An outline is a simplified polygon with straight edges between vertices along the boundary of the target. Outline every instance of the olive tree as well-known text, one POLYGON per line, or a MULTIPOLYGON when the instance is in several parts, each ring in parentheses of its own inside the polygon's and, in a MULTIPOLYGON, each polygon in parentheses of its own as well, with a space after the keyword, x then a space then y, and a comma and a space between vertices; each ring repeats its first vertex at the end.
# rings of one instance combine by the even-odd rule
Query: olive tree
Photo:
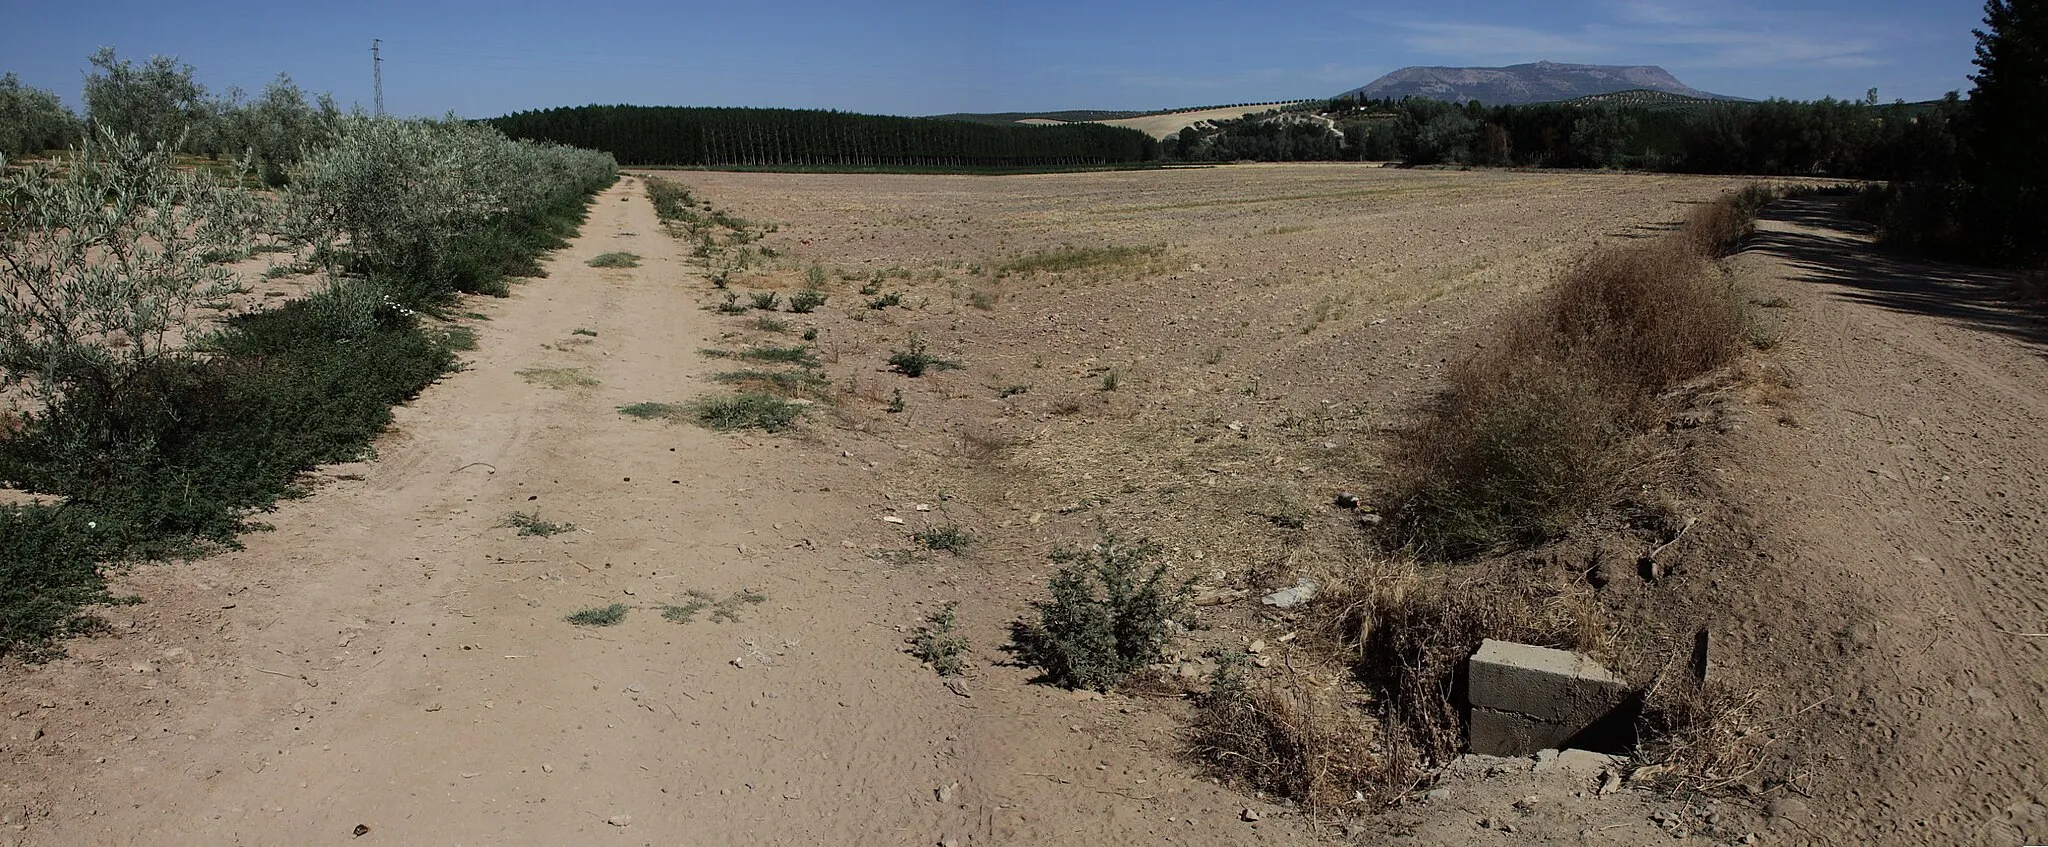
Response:
POLYGON ((57 162, 14 170, 0 177, 0 382, 26 387, 37 400, 50 405, 82 391, 108 396, 119 393, 128 379, 179 351, 193 324, 196 309, 231 289, 233 276, 215 261, 239 250, 257 213, 247 193, 201 173, 174 169, 169 149, 103 131, 57 162))
POLYGON ((195 68, 172 57, 154 55, 142 66, 119 58, 113 48, 102 48, 89 58, 93 70, 86 76, 84 94, 89 120, 94 126, 117 134, 134 134, 146 143, 176 145, 188 130, 205 118, 210 108, 205 88, 195 80, 195 68))
POLYGON ((51 92, 22 85, 17 76, 11 72, 0 76, 0 153, 15 154, 33 153, 71 146, 79 140, 81 123, 78 118, 51 92))

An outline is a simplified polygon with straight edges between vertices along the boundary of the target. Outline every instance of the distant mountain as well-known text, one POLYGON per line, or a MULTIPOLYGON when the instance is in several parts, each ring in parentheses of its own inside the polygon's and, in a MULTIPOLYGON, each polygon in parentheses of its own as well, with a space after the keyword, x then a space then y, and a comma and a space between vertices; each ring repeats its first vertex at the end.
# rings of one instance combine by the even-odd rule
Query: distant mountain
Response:
POLYGON ((1397 99, 1412 95, 1463 103, 1474 99, 1488 105, 1508 105, 1559 101, 1637 89, 1662 92, 1698 99, 1740 99, 1701 91, 1687 86, 1661 67, 1566 64, 1543 61, 1495 68, 1407 67, 1388 74, 1369 84, 1338 96, 1397 99))

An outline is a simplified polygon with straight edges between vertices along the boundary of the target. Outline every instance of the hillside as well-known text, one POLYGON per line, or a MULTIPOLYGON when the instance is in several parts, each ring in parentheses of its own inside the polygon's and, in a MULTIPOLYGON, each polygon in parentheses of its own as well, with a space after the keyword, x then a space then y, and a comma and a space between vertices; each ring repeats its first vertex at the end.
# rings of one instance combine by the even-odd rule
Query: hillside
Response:
POLYGON ((1412 96, 1462 102, 1476 100, 1489 105, 1508 105, 1558 101, 1639 89, 1699 99, 1738 99, 1694 89, 1658 66, 1617 66, 1540 62, 1502 67, 1406 67, 1338 96, 1395 99, 1412 96))

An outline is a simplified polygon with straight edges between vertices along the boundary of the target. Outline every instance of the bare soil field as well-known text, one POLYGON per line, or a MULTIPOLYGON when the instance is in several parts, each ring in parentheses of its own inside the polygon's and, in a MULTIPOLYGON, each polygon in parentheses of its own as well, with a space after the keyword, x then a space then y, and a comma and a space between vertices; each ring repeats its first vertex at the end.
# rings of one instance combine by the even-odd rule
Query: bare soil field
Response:
POLYGON ((772 226, 772 259, 733 276, 733 292, 793 294, 821 273, 828 302, 811 314, 714 309, 724 301, 630 176, 600 197, 580 237, 505 300, 479 299, 469 364, 402 410, 373 462, 324 470, 316 494, 283 505, 239 552, 125 573, 116 589, 145 602, 106 610, 114 634, 71 642, 69 659, 0 671, 0 844, 965 844, 1652 843, 2010 843, 2047 837, 2048 580, 2032 457, 2048 445, 2041 323, 1979 302, 1998 278, 1878 260, 1821 205, 1784 204, 1731 270, 1755 301, 1765 348, 1677 434, 1703 524, 1660 582, 1619 581, 1603 598, 1715 632, 1715 672, 1755 697, 1755 773, 1712 792, 1599 791, 1601 766, 1476 758, 1357 818, 1319 816, 1227 786, 1188 755, 1188 695, 1202 689, 1211 651, 1263 643, 1253 677, 1354 695, 1306 646, 1330 641, 1257 596, 1305 577, 1328 581, 1370 552, 1354 514, 1327 505, 1340 490, 1370 495, 1389 433, 1429 400, 1445 365, 1489 343, 1489 322, 1591 246, 1655 236, 1738 180, 1697 177, 1281 166, 1008 177, 695 173, 670 175, 722 210, 772 226), (1052 549, 1091 544, 1105 530, 1158 540, 1164 559, 1214 601, 1164 665, 1106 697, 1041 686, 1001 648, 1044 589, 1052 549), (684 403, 725 390, 713 378, 744 365, 701 353, 797 344, 811 330, 827 385, 792 432, 727 434, 619 414, 628 403, 684 403), (949 601, 970 644, 964 677, 945 680, 905 652, 907 633, 949 601), (913 380, 887 363, 916 343, 949 364, 913 380), (572 627, 563 616, 616 602, 628 608, 618 626, 572 627), (504 524, 514 512, 574 528, 530 537, 504 524), (634 269, 587 266, 612 250, 641 256, 634 269), (700 596, 726 601, 701 614, 663 616, 700 596))

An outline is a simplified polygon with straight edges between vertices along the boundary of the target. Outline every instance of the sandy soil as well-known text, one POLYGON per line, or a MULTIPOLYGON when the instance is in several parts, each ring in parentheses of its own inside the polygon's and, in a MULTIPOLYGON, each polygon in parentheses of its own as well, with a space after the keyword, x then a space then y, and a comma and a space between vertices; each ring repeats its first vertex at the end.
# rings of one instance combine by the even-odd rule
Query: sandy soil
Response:
POLYGON ((1719 840, 2005 844, 2041 834, 2044 647, 2043 596, 2038 484, 2022 459, 2044 446, 2040 323, 1955 299, 1996 281, 1878 260, 1815 211, 1794 205, 1736 265, 1784 343, 1758 360, 1793 391, 1745 399, 1702 449, 1754 548, 1670 580, 1653 601, 1711 609, 1718 674, 1765 692, 1780 782, 1755 796, 1673 797, 1630 788, 1602 797, 1596 771, 1523 760, 1468 763, 1375 820, 1345 828, 1218 786, 1184 756, 1185 670, 1208 648, 1265 638, 1278 661, 1262 675, 1305 674, 1282 639, 1302 622, 1246 601, 1209 607, 1170 665, 1121 696, 1074 696, 1035 684, 997 648, 1051 570, 1045 553, 1112 528, 1161 540, 1168 561, 1209 588, 1268 589, 1343 557, 1358 529, 1324 502, 1369 478, 1385 434, 1433 389, 1440 365, 1481 344, 1486 321, 1588 246, 1656 234, 1733 182, 1714 178, 1260 166, 1223 169, 1000 178, 686 174, 698 196, 779 228, 767 240, 784 258, 737 280, 739 290, 795 289, 812 262, 828 271, 832 301, 780 330, 705 310, 717 298, 630 179, 602 196, 580 238, 509 299, 466 304, 488 315, 469 365, 404 409, 374 462, 325 470, 319 493, 287 504, 236 554, 128 573, 120 587, 148 602, 107 611, 118 635, 73 642, 70 660, 0 670, 0 844, 649 843, 1042 844, 1379 842, 1637 844, 1683 832, 1719 840), (712 390, 700 347, 785 342, 813 327, 835 391, 795 436, 725 435, 619 416, 623 403, 686 400, 712 390), (902 652, 905 629, 950 600, 975 648, 960 692, 902 652), (1129 263, 1057 274, 995 273, 1001 264, 1062 244, 1156 248, 1129 263), (669 623, 658 612, 690 590, 764 593, 733 622, 669 623), (962 368, 910 381, 883 366, 913 330, 962 368), (917 549, 908 533, 956 520, 977 538, 961 557, 917 549), (497 524, 515 509, 577 525, 573 533, 526 539, 497 524), (615 601, 634 607, 619 627, 574 629, 562 615, 615 601), (581 369, 596 386, 551 389, 520 377, 530 368, 581 369), (855 290, 875 273, 912 308, 869 309, 855 290), (634 270, 592 270, 587 259, 617 249, 645 257, 634 270))

